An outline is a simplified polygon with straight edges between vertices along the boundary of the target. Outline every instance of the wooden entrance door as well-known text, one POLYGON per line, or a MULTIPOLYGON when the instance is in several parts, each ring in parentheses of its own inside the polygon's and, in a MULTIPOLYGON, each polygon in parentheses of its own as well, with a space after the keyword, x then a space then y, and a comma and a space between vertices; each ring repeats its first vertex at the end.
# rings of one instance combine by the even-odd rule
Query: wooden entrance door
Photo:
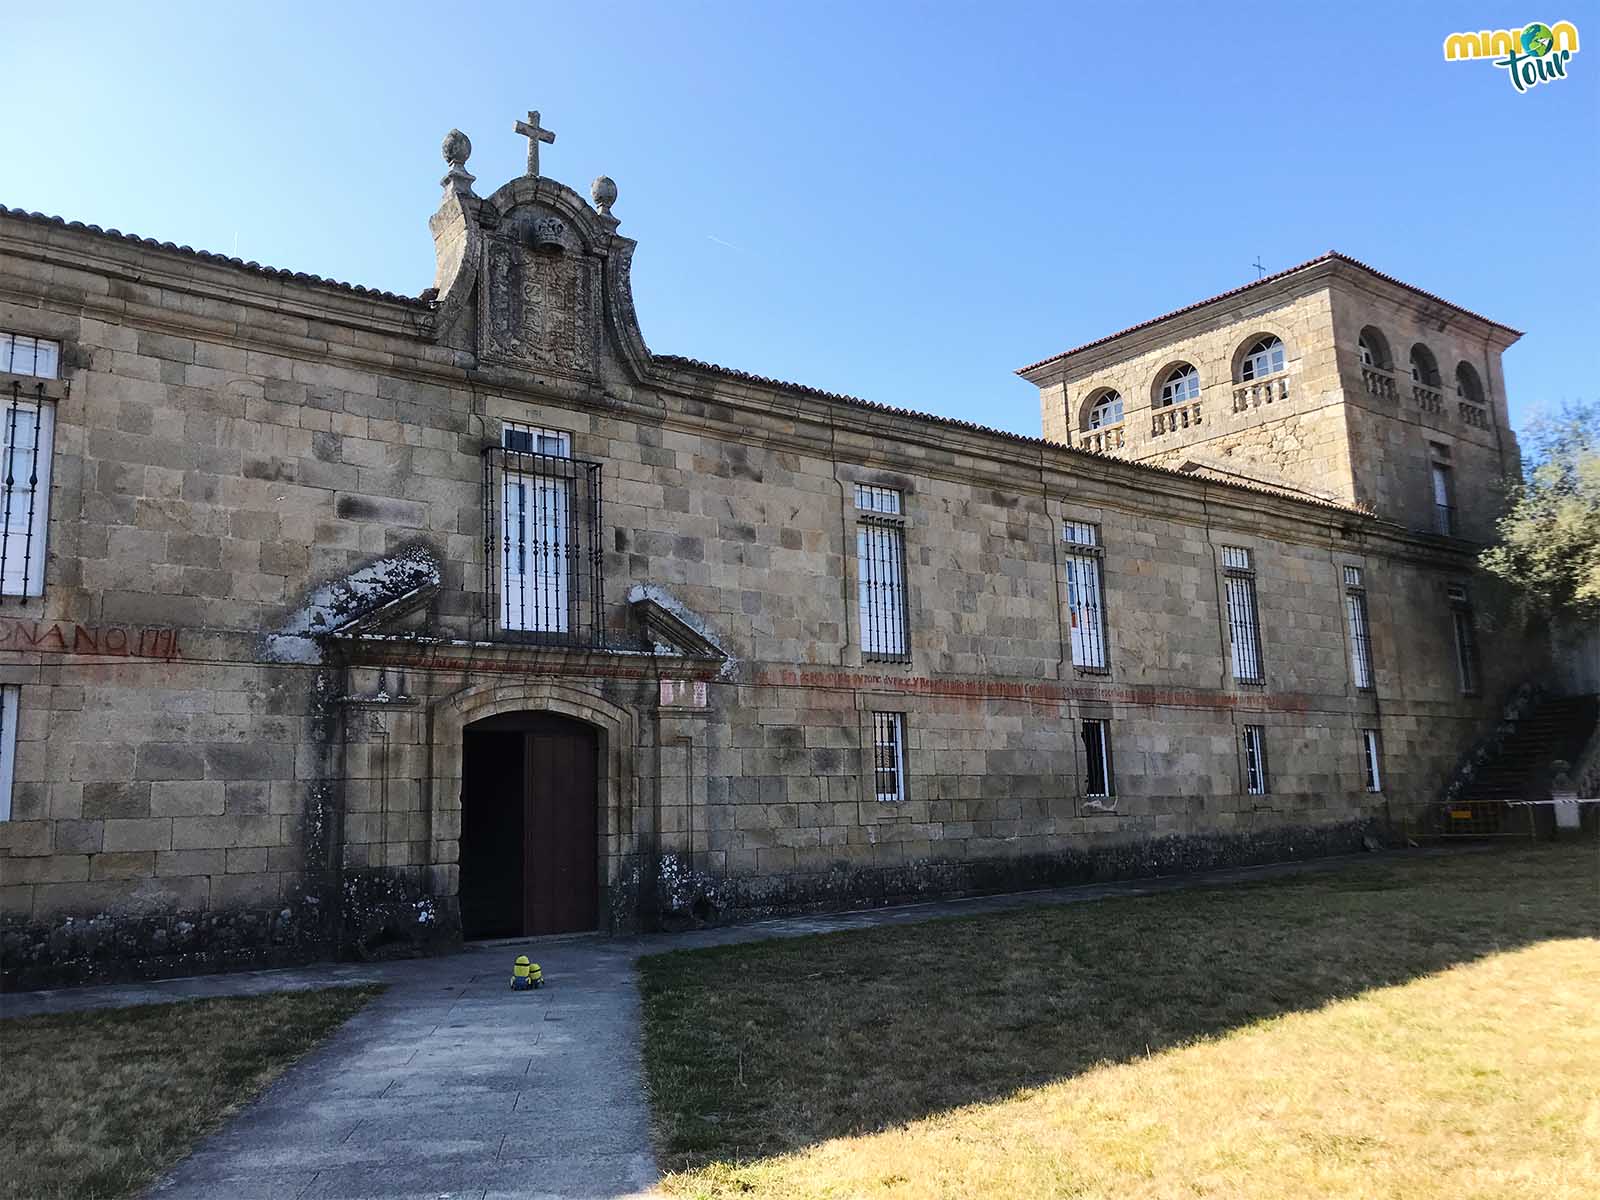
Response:
POLYGON ((487 719, 466 728, 463 746, 463 823, 461 845, 461 893, 464 933, 468 938, 589 931, 598 925, 598 737, 591 725, 547 714, 514 713, 487 719))

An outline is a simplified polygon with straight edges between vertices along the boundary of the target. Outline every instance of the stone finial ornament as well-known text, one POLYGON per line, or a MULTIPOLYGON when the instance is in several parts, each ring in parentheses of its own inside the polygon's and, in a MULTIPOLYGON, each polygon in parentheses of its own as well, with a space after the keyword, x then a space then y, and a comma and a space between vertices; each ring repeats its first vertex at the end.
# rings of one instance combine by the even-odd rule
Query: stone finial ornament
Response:
POLYGON ((465 164, 473 150, 470 140, 460 129, 452 129, 445 137, 441 145, 441 152, 449 167, 447 174, 441 181, 442 186, 461 195, 471 195, 475 176, 466 171, 465 164))
POLYGON ((598 211, 603 216, 611 216, 611 208, 618 196, 617 184, 609 177, 603 175, 596 178, 591 185, 591 195, 598 211))

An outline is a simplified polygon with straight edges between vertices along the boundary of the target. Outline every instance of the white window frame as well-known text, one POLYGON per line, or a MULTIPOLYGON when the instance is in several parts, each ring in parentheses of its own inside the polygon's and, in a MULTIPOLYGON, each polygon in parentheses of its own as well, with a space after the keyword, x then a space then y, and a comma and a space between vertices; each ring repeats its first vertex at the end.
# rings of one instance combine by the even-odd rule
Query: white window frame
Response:
POLYGON ((1174 368, 1166 377, 1163 383, 1157 407, 1167 407, 1188 403, 1199 398, 1200 388, 1198 371, 1192 364, 1184 363, 1174 368))
POLYGON ((1361 691, 1371 691, 1374 685, 1370 616, 1366 598, 1362 568, 1348 565, 1343 568, 1347 629, 1350 640, 1350 661, 1354 686, 1361 691))
POLYGON ((1372 793, 1382 793, 1381 747, 1381 736, 1377 729, 1365 728, 1361 731, 1365 791, 1372 793))
POLYGON ((1232 674, 1236 683, 1262 685, 1265 681, 1260 613, 1255 584, 1255 572, 1251 552, 1244 547, 1222 546, 1222 553, 1232 674))
POLYGON ((1464 585, 1449 585, 1447 592, 1450 603, 1452 626, 1452 638, 1458 671, 1459 686, 1462 695, 1478 695, 1481 681, 1479 677, 1480 667, 1476 638, 1475 617, 1469 593, 1464 585))
POLYGON ((872 711, 873 754, 870 766, 875 797, 879 803, 902 803, 906 797, 905 752, 905 714, 901 712, 872 711), (883 791, 884 775, 889 775, 893 785, 891 790, 883 791))
POLYGON ((1376 353, 1369 344, 1363 332, 1358 337, 1358 352, 1361 365, 1365 367, 1379 367, 1376 353))
POLYGON ((855 490, 857 510, 857 580, 859 641, 863 657, 873 661, 904 661, 910 658, 903 495, 897 489, 858 483, 855 490))
POLYGON ((14 389, 10 397, 0 396, 0 512, 0 532, 5 542, 0 558, 0 595, 29 597, 43 595, 47 560, 55 415, 53 402, 20 399, 25 393, 14 389), (19 423, 23 413, 30 417, 25 432, 19 423), (8 477, 14 481, 8 485, 3 482, 8 477))
POLYGON ((1063 540, 1070 548, 1064 556, 1067 601, 1069 609, 1069 636, 1073 665, 1082 670, 1100 672, 1109 671, 1108 644, 1109 629, 1105 605, 1103 554, 1096 526, 1090 523, 1066 521, 1063 526, 1063 540))
POLYGON ((13 808, 13 794, 18 723, 20 708, 20 687, 16 685, 0 685, 0 822, 10 821, 13 808))
POLYGON ((1250 795, 1263 796, 1270 794, 1270 780, 1266 748, 1264 727, 1259 725, 1244 725, 1242 734, 1245 792, 1250 795))
POLYGON ((1110 742, 1110 720, 1103 718, 1083 718, 1080 728, 1080 740, 1084 746, 1086 770, 1083 785, 1085 797, 1108 799, 1115 795, 1113 764, 1110 742), (1091 783, 1097 758, 1104 786, 1103 790, 1094 791, 1091 783), (1091 745, 1089 733, 1095 730, 1098 746, 1091 745))
POLYGON ((1247 382, 1262 379, 1280 372, 1286 368, 1286 353, 1284 343, 1275 335, 1268 335, 1257 340, 1246 352, 1240 366, 1240 382, 1247 382))
POLYGON ((0 372, 50 380, 59 379, 59 370, 61 345, 58 341, 0 330, 0 372))
POLYGON ((1430 461, 1430 478, 1433 502, 1435 532, 1445 536, 1454 536, 1457 525, 1453 471, 1453 464, 1435 459, 1430 461))
MULTIPOLYGON (((571 568, 571 486, 568 480, 540 476, 516 470, 514 457, 508 454, 502 474, 500 502, 501 550, 501 628, 511 631, 568 635, 572 628, 573 574, 571 568), (544 536, 536 544, 552 546, 553 569, 529 569, 530 515, 534 521, 545 521, 544 536)), ((502 429, 502 446, 511 451, 571 459, 571 435, 565 432, 506 421, 502 429)))
POLYGON ((1106 390, 1091 408, 1088 419, 1087 429, 1092 430, 1123 423, 1125 411, 1123 399, 1116 390, 1106 390))

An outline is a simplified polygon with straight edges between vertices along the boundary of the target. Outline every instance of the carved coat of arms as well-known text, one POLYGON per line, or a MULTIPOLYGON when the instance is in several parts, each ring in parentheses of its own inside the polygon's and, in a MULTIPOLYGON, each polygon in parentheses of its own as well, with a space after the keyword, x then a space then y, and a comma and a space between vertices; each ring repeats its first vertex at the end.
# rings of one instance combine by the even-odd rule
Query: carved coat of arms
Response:
POLYGON ((487 241, 480 299, 480 355, 485 358, 567 375, 590 377, 596 373, 600 319, 600 262, 571 247, 552 253, 535 251, 515 240, 492 238, 487 241))

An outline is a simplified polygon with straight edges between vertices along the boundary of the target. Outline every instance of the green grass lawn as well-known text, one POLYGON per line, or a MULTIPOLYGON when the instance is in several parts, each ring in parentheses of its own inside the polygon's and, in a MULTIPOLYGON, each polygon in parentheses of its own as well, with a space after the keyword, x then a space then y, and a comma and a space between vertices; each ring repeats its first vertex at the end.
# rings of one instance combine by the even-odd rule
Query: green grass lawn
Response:
POLYGON ((23 1200, 93 1200, 134 1195, 140 1190, 382 990, 376 987, 353 987, 0 1020, 0 1198, 23 1200))
POLYGON ((646 1066, 667 1190, 685 1196, 813 1197, 1513 1197, 1588 1200, 1600 1195, 1600 868, 1593 845, 1543 847, 1352 865, 1336 873, 651 957, 642 961, 646 1066))

